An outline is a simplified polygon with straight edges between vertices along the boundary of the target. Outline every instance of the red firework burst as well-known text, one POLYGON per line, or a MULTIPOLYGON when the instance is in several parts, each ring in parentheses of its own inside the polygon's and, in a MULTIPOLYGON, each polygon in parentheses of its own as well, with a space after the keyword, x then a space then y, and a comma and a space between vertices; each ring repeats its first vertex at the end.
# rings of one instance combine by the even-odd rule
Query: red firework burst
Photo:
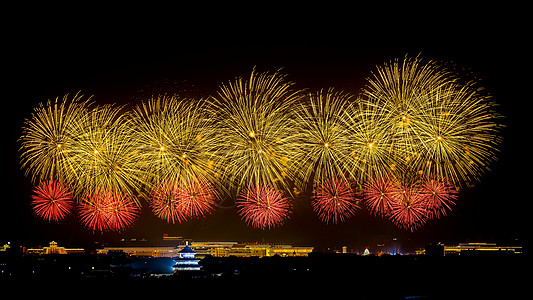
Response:
POLYGON ((175 224, 176 221, 180 223, 185 217, 180 209, 179 205, 178 196, 178 184, 174 181, 164 181, 152 188, 150 199, 150 205, 154 214, 159 218, 169 223, 175 224))
POLYGON ((389 176, 380 176, 373 178, 366 182, 363 187, 363 197, 366 207, 375 215, 385 216, 389 216, 392 209, 393 203, 397 202, 397 198, 396 200, 395 197, 399 188, 393 179, 389 176))
POLYGON ((107 221, 108 223, 108 227, 112 230, 119 231, 119 232, 129 227, 134 223, 138 216, 140 211, 139 207, 133 198, 119 191, 118 192, 108 193, 107 198, 107 208, 109 216, 107 221))
POLYGON ((97 231, 103 232, 108 230, 121 231, 132 225, 138 216, 140 210, 133 198, 121 192, 116 192, 96 191, 85 195, 79 206, 79 213, 80 219, 83 225, 94 232, 97 231))
POLYGON ((416 186, 402 186, 397 192, 395 197, 396 201, 392 202, 390 218, 397 226, 407 230, 413 231, 422 225, 428 220, 429 216, 425 201, 421 196, 419 190, 416 186))
POLYGON ((274 188, 259 184, 255 186, 250 186, 241 191, 237 199, 238 214, 251 226, 262 229, 270 229, 283 224, 283 223, 289 216, 290 205, 288 197, 284 197, 282 192, 274 188))
POLYGON ((85 195, 82 199, 82 201, 79 205, 79 215, 81 223, 87 228, 92 230, 93 232, 98 231, 102 232, 110 229, 108 223, 109 214, 107 208, 107 202, 103 193, 97 192, 93 192, 85 195))
POLYGON ((327 223, 331 220, 333 223, 342 222, 354 215, 356 211, 359 207, 356 203, 355 196, 351 189, 350 185, 343 180, 337 179, 326 179, 321 182, 322 183, 316 182, 316 187, 314 193, 312 204, 313 209, 321 220, 327 223))
POLYGON ((37 216, 50 222, 52 221, 56 222, 62 219, 71 212, 73 205, 73 198, 72 193, 68 187, 57 181, 53 180, 45 180, 40 185, 35 187, 34 191, 35 195, 31 195, 32 201, 31 203, 34 211, 37 216))
POLYGON ((445 178, 428 177, 423 179, 420 185, 420 194, 428 212, 430 218, 439 218, 445 215, 447 210, 451 210, 451 206, 454 205, 458 197, 458 193, 451 182, 445 178))
POLYGON ((215 190, 212 184, 206 181, 187 181, 179 184, 177 189, 178 195, 177 199, 178 201, 178 206, 185 217, 199 217, 204 215, 213 211, 215 204, 215 190))
POLYGON ((206 181, 188 181, 184 182, 169 180, 161 183, 152 189, 150 205, 155 215, 162 219, 172 223, 185 221, 190 218, 203 216, 213 211, 216 198, 215 189, 212 184, 206 181))

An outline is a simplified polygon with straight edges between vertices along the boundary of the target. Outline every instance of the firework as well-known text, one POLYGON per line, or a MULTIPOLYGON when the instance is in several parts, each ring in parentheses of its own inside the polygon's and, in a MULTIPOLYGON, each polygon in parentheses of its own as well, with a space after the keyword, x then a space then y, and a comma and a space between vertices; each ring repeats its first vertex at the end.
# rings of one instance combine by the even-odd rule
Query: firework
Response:
POLYGON ((140 210, 136 203, 132 197, 120 192, 113 192, 99 190, 85 194, 79 206, 79 213, 80 219, 83 225, 94 232, 97 231, 103 232, 108 230, 117 231, 121 231, 132 225, 138 216, 140 210))
POLYGON ((35 214, 39 217, 46 220, 56 222, 65 218, 65 216, 69 214, 73 206, 72 193, 67 186, 57 181, 51 180, 45 180, 33 190, 35 194, 30 197, 33 199, 32 204, 35 214))
POLYGON ((110 229, 108 220, 110 216, 107 206, 107 202, 106 195, 100 192, 91 192, 93 193, 88 193, 83 197, 81 202, 78 207, 80 220, 83 225, 94 232, 98 231, 102 232, 110 229))
POLYGON ((351 188, 344 180, 338 179, 326 179, 320 182, 316 182, 317 187, 315 189, 312 204, 313 209, 318 215, 321 220, 327 222, 332 221, 333 223, 342 222, 354 215, 356 210, 359 208, 356 202, 355 196, 351 188))
POLYGON ((179 184, 177 190, 179 207, 183 212, 186 217, 199 217, 209 213, 214 209, 216 197, 216 192, 213 186, 209 182, 203 181, 186 181, 179 184))
POLYGON ((306 189, 305 184, 313 180, 312 175, 317 182, 336 177, 339 177, 346 181, 351 170, 352 159, 350 155, 353 145, 353 132, 345 122, 348 104, 353 96, 330 89, 326 91, 323 90, 315 94, 309 93, 308 100, 302 103, 296 115, 296 129, 298 133, 298 140, 299 148, 296 156, 293 160, 296 167, 302 175, 303 186, 299 186, 302 191, 306 189))
POLYGON ((169 223, 175 224, 175 221, 179 223, 185 219, 185 217, 180 209, 179 204, 178 197, 179 193, 178 190, 178 186, 176 182, 171 180, 166 180, 154 186, 151 191, 150 201, 150 205, 154 214, 159 218, 169 223))
POLYGON ((350 154, 350 160, 353 167, 350 173, 357 182, 364 182, 391 172, 397 170, 397 164, 394 159, 392 143, 394 137, 389 129, 385 126, 388 122, 384 118, 387 114, 382 106, 376 105, 358 98, 357 101, 352 102, 348 108, 345 117, 346 126, 352 130, 349 135, 352 142, 350 154))
POLYGON ((291 90, 293 83, 285 81, 285 76, 278 73, 270 74, 259 74, 252 72, 248 81, 240 77, 227 85, 222 85, 218 94, 213 100, 212 111, 218 122, 218 143, 224 169, 222 176, 228 180, 237 192, 244 186, 263 184, 288 190, 288 181, 297 179, 294 170, 288 169, 288 163, 298 148, 294 127, 294 120, 291 116, 292 109, 300 96, 298 91, 291 90))
POLYGON ((172 223, 185 221, 190 218, 197 218, 212 212, 216 204, 216 191, 213 185, 205 181, 185 181, 181 182, 176 180, 165 180, 158 184, 152 189, 150 199, 150 205, 155 215, 161 219, 172 223))
POLYGON ((419 187, 419 191, 427 210, 430 218, 439 218, 445 215, 447 210, 451 210, 451 206, 454 205, 458 197, 458 193, 450 182, 444 178, 426 177, 422 181, 419 187))
POLYGON ((30 176, 35 183, 42 180, 56 179, 66 183, 70 177, 73 161, 73 157, 72 152, 75 147, 75 140, 78 135, 77 129, 80 123, 84 121, 90 99, 84 100, 82 95, 76 94, 71 100, 66 94, 62 99, 56 98, 55 101, 48 100, 46 104, 40 103, 33 113, 31 118, 25 120, 20 140, 21 144, 21 166, 25 169, 26 175, 30 176))
POLYGON ((215 134, 215 124, 207 114, 204 100, 187 99, 176 96, 160 96, 144 102, 131 113, 132 125, 135 130, 135 138, 139 147, 138 166, 148 178, 149 182, 155 183, 167 180, 183 182, 206 182, 217 183, 220 174, 216 150, 219 140, 215 134))
POLYGON ((476 182, 496 159, 502 125, 494 102, 475 82, 459 78, 435 62, 405 57, 377 67, 358 97, 331 89, 305 95, 279 72, 258 74, 254 69, 248 78, 239 78, 221 85, 217 95, 206 100, 173 96, 157 96, 142 102, 130 111, 113 105, 95 106, 79 95, 39 104, 22 128, 21 145, 21 166, 34 183, 39 183, 34 192, 32 204, 37 216, 50 221, 62 220, 71 209, 73 199, 80 201, 79 214, 84 226, 94 231, 123 230, 131 225, 139 213, 138 199, 147 198, 156 217, 174 223, 205 216, 213 211, 219 199, 226 195, 237 195, 236 203, 240 215, 249 225, 264 229, 279 226, 288 216, 291 204, 283 191, 295 195, 309 188, 310 183, 315 182, 311 205, 322 221, 335 223, 351 217, 359 207, 352 185, 363 188, 363 201, 372 214, 390 218, 397 226, 413 231, 428 220, 443 217, 457 201, 459 189, 476 182))
POLYGON ((130 196, 124 193, 120 192, 114 192, 107 195, 107 208, 109 216, 107 220, 108 226, 111 230, 118 231, 122 231, 127 228, 133 225, 133 224, 137 218, 140 211, 139 207, 134 199, 130 196))
POLYGON ((270 229, 280 225, 289 217, 290 209, 289 199, 287 197, 283 197, 283 193, 281 191, 274 188, 259 184, 246 187, 245 189, 241 191, 237 199, 238 212, 245 221, 251 226, 262 229, 270 229))
POLYGON ((500 126, 497 121, 501 118, 494 110, 495 104, 486 96, 482 95, 476 84, 471 82, 463 83, 447 71, 431 61, 424 64, 419 58, 411 59, 407 58, 401 62, 397 60, 380 68, 363 91, 362 98, 365 107, 369 107, 377 131, 388 133, 387 150, 392 161, 376 166, 383 171, 388 167, 402 173, 415 171, 421 174, 433 174, 451 180, 457 187, 480 179, 480 175, 487 169, 487 163, 495 159, 496 147, 501 141, 498 134, 500 126))
POLYGON ((429 218, 429 213, 427 209, 427 204, 421 196, 417 186, 415 185, 402 185, 396 192, 394 199, 396 200, 391 203, 390 219, 399 227, 408 230, 413 231, 423 225, 429 218))
POLYGON ((397 199, 395 199, 398 187, 393 177, 386 175, 381 176, 377 176, 365 182, 363 188, 363 198, 368 209, 375 215, 386 216, 390 216, 393 204, 397 199))
POLYGON ((121 108, 107 105, 91 109, 85 117, 85 121, 77 129, 78 135, 75 140, 72 152, 72 167, 70 179, 71 185, 75 187, 78 194, 82 194, 86 191, 101 190, 112 192, 124 192, 130 195, 136 195, 136 191, 140 189, 142 182, 143 174, 139 166, 139 148, 133 133, 131 124, 121 113, 121 108))

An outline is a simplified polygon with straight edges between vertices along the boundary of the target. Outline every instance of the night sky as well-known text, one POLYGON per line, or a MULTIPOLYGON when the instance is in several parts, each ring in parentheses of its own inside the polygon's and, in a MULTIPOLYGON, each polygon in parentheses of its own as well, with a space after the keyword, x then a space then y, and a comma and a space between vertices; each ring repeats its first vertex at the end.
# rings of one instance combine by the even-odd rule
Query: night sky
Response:
POLYGON ((300 25, 288 28, 266 26, 252 35, 243 30, 243 24, 216 25, 206 32, 190 31, 190 27, 165 24, 165 33, 156 31, 157 25, 146 29, 139 20, 129 19, 109 27, 54 21, 44 18, 29 30, 8 36, 9 54, 3 57, 4 73, 10 76, 3 89, 4 180, 0 211, 0 242, 13 241, 33 245, 54 240, 74 246, 87 244, 95 240, 115 241, 121 238, 144 238, 155 241, 164 233, 200 240, 263 241, 322 247, 347 245, 351 248, 363 247, 379 238, 389 240, 394 237, 421 247, 429 242, 499 241, 503 242, 524 241, 528 214, 530 167, 528 146, 523 142, 530 128, 526 104, 530 103, 530 86, 522 76, 530 63, 522 24, 486 22, 493 17, 418 31, 414 21, 397 34, 369 29, 350 22, 341 24, 342 30, 315 24, 309 27, 300 25), (365 208, 346 222, 335 225, 323 224, 305 201, 298 204, 290 219, 280 228, 264 231, 247 227, 234 208, 219 209, 205 218, 174 225, 156 219, 145 202, 140 217, 133 227, 120 234, 116 233, 93 234, 80 225, 75 214, 59 224, 39 220, 34 216, 30 206, 31 183, 20 169, 18 143, 24 118, 30 117, 33 108, 41 101, 80 91, 98 103, 118 103, 133 106, 150 93, 175 92, 206 97, 215 94, 219 84, 250 73, 254 66, 260 71, 275 71, 280 68, 298 88, 306 88, 311 91, 331 87, 357 94, 374 67, 394 58, 420 54, 425 58, 454 64, 470 76, 480 78, 482 84, 500 105, 500 111, 505 117, 504 141, 497 161, 474 188, 461 192, 458 203, 446 217, 431 221, 413 233, 399 229, 388 220, 371 216, 365 208))

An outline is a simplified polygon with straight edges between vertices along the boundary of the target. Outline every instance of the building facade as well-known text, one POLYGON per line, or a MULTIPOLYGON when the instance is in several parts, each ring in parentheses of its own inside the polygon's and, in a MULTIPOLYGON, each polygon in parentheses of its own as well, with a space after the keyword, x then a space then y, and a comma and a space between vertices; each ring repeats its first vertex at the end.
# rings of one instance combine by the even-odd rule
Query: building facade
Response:
POLYGON ((43 254, 47 255, 52 254, 62 254, 60 255, 69 254, 83 254, 85 253, 85 249, 81 248, 71 248, 59 247, 57 243, 58 242, 53 241, 51 242, 50 242, 48 247, 37 248, 33 248, 27 249, 27 252, 31 254, 43 254))
POLYGON ((522 254, 522 247, 518 246, 499 246, 495 243, 460 243, 459 245, 453 246, 444 246, 444 255, 471 255, 473 254, 478 255, 489 254, 487 255, 510 254, 522 254))

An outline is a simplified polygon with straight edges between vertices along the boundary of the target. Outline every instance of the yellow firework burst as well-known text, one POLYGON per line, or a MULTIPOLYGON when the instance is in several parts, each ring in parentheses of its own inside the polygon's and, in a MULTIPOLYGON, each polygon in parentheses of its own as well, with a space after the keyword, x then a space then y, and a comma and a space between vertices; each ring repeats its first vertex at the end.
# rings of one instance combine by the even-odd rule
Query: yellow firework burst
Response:
POLYGON ((30 119, 26 119, 22 131, 22 135, 19 141, 21 142, 21 164, 27 175, 31 177, 32 181, 36 182, 47 179, 53 179, 64 181, 71 175, 72 152, 75 146, 77 136, 76 129, 79 123, 83 121, 87 112, 90 97, 84 100, 82 95, 76 94, 71 100, 67 94, 61 99, 57 98, 53 101, 49 100, 45 103, 40 103, 33 113, 30 119))
POLYGON ((238 78, 234 81, 221 85, 218 95, 212 98, 212 113, 217 116, 219 143, 224 169, 223 175, 237 191, 248 185, 261 183, 276 187, 287 188, 290 180, 295 180, 295 173, 288 166, 298 146, 294 129, 294 120, 291 116, 291 111, 301 96, 299 91, 293 89, 293 83, 286 81, 284 75, 277 73, 271 74, 267 73, 259 74, 253 71, 248 79, 238 78))
POLYGON ((138 145, 134 137, 132 124, 122 113, 122 107, 107 105, 93 108, 86 113, 83 122, 77 122, 74 131, 77 135, 70 156, 70 169, 68 181, 73 188, 79 193, 83 192, 103 190, 108 191, 121 191, 135 196, 142 183, 142 174, 138 168, 139 154, 138 145))
POLYGON ((379 68, 374 77, 369 79, 369 85, 363 90, 362 99, 365 107, 371 107, 370 111, 361 110, 363 116, 368 115, 375 120, 375 128, 387 136, 388 143, 387 147, 390 159, 382 164, 384 171, 387 165, 396 171, 422 174, 427 173, 443 176, 451 180, 458 186, 477 180, 489 163, 495 159, 496 147, 500 143, 499 132, 501 126, 497 123, 501 117, 494 112, 495 105, 488 97, 481 95, 475 84, 470 82, 464 83, 434 62, 423 63, 419 58, 412 59, 406 58, 402 61, 396 60, 379 68))
POLYGON ((320 182, 325 179, 341 178, 345 180, 351 176, 353 160, 350 154, 354 145, 353 131, 346 122, 347 109, 354 97, 349 94, 328 89, 314 93, 309 93, 300 106, 295 118, 299 149, 294 164, 294 169, 298 169, 302 173, 303 185, 299 189, 306 190, 306 184, 315 180, 320 182))
POLYGON ((350 138, 352 142, 350 152, 350 157, 352 164, 352 175, 359 184, 378 174, 383 174, 397 169, 396 163, 393 158, 392 152, 393 152, 392 144, 393 136, 390 130, 384 126, 383 127, 387 113, 382 106, 377 105, 358 99, 347 108, 345 123, 350 130, 350 138))
POLYGON ((204 100, 188 99, 177 96, 159 96, 146 101, 136 107, 131 114, 136 139, 138 143, 140 155, 138 164, 150 183, 158 183, 162 181, 175 181, 197 183, 208 181, 214 183, 219 183, 220 172, 218 168, 217 151, 218 139, 215 134, 215 124, 208 114, 206 109, 204 100))

